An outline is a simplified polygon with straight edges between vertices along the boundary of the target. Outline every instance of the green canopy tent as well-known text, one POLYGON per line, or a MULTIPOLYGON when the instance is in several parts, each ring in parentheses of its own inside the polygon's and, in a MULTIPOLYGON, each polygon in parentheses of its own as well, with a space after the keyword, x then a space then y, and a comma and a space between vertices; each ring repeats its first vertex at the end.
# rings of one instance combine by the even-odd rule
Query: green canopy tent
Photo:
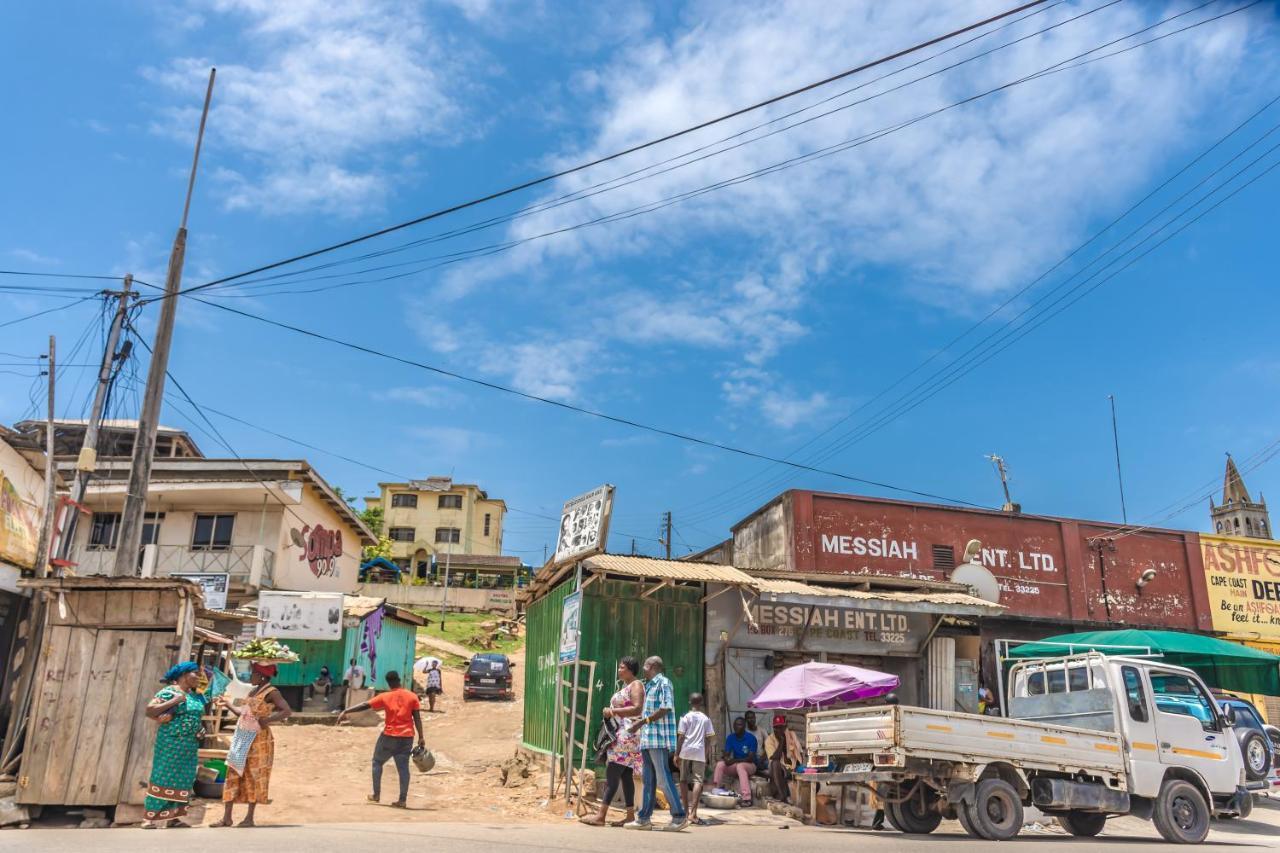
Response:
POLYGON ((1212 688, 1280 697, 1280 657, 1240 644, 1201 635, 1161 630, 1114 630, 1076 633, 1056 636, 1014 647, 1007 653, 1010 660, 1041 658, 1094 651, 1114 655, 1146 656, 1153 655, 1168 663, 1188 668, 1198 673, 1212 688))

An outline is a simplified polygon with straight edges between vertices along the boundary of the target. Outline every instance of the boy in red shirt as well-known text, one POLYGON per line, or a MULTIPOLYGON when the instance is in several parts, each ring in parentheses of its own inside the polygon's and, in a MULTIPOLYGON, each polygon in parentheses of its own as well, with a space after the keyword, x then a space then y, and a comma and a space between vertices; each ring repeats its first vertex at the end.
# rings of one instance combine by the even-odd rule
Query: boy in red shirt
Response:
POLYGON ((419 700, 415 693, 402 687, 398 672, 390 671, 384 676, 389 690, 376 695, 369 701, 344 710, 337 719, 339 726, 347 715, 371 709, 384 712, 385 717, 383 733, 379 735, 374 752, 372 766, 372 794, 367 798, 371 802, 380 802, 382 767, 389 759, 394 761, 399 779, 399 798, 390 805, 395 808, 406 808, 409 783, 409 764, 416 731, 418 746, 424 746, 424 739, 419 700))

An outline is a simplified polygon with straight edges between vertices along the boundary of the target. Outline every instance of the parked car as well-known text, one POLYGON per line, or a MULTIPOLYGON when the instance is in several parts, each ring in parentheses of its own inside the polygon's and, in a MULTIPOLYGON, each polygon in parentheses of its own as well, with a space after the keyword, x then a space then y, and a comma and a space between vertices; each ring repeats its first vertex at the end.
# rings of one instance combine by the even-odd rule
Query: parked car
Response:
POLYGON ((506 655, 498 653, 481 653, 472 657, 465 674, 463 694, 464 700, 480 697, 511 699, 515 698, 513 675, 514 665, 506 655))
POLYGON ((1266 790, 1271 787, 1268 780, 1275 769, 1275 747, 1266 731, 1266 724, 1252 703, 1235 695, 1221 691, 1215 691, 1215 696, 1224 713, 1234 717, 1232 725, 1244 759, 1248 776, 1248 787, 1252 790, 1266 790))

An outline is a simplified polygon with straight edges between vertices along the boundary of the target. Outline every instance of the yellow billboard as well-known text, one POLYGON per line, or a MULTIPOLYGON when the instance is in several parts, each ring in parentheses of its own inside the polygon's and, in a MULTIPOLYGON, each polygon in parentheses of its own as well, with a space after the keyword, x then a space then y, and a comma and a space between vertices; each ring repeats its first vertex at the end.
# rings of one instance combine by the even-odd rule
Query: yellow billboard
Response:
POLYGON ((1246 538, 1201 534, 1200 539, 1214 629, 1244 638, 1280 643, 1280 542, 1246 538))

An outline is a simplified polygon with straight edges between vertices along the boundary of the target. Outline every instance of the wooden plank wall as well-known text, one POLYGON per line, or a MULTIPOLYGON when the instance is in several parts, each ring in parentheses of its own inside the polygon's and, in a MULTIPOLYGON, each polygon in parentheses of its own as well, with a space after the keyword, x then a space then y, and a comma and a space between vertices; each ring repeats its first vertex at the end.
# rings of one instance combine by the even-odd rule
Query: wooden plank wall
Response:
POLYGON ((110 590, 68 590, 54 593, 49 612, 49 624, 55 626, 77 626, 104 629, 162 629, 176 630, 181 609, 190 606, 191 597, 179 595, 178 589, 114 589, 110 590), (63 617, 57 598, 59 594, 64 598, 66 613, 63 617))
POLYGON ((147 646, 137 670, 140 682, 128 752, 123 763, 123 772, 119 784, 119 803, 141 804, 145 797, 145 788, 153 755, 156 724, 144 716, 143 709, 161 686, 158 682, 159 677, 166 671, 175 659, 174 654, 168 647, 173 641, 173 635, 166 633, 149 633, 147 646))
POLYGON ((145 717, 145 706, 160 688, 159 678, 174 661, 190 657, 194 605, 190 597, 179 596, 176 590, 119 589, 67 591, 65 618, 56 601, 50 603, 48 628, 41 654, 25 752, 19 775, 18 802, 26 804, 100 806, 142 802, 154 749, 155 724, 145 717))

